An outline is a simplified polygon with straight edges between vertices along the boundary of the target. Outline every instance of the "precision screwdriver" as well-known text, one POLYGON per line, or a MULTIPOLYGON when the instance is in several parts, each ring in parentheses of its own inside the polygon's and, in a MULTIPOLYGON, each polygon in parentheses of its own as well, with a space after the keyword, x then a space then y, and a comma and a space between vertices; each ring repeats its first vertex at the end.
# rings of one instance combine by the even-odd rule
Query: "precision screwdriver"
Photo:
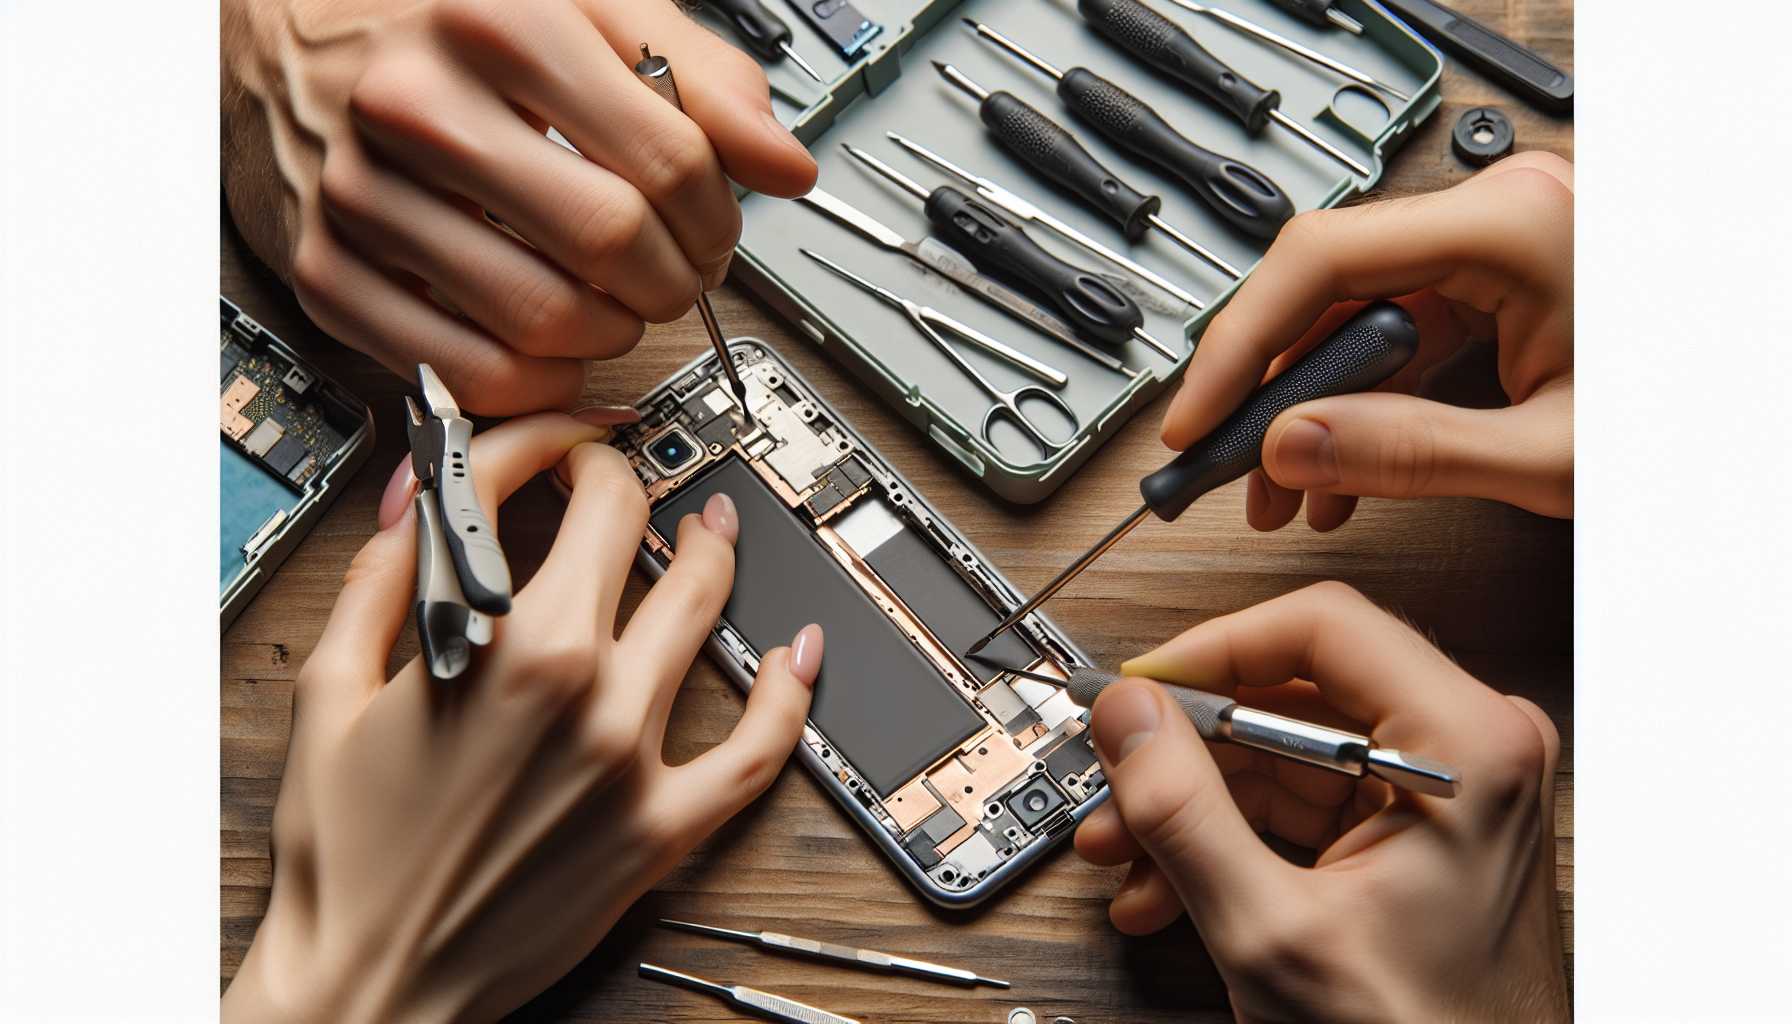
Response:
POLYGON ((1002 988, 1011 988, 1009 981, 982 977, 970 971, 888 953, 767 931, 749 932, 684 921, 662 918, 659 923, 664 926, 774 950, 794 952, 866 970, 908 974, 927 979, 969 986, 986 985, 1002 988))
POLYGON ((1380 90, 1403 102, 1411 101, 1410 95, 1374 78, 1362 71, 1224 10, 1188 0, 1170 0, 1177 5, 1193 13, 1209 17, 1229 28, 1279 47, 1295 55, 1333 71, 1342 76, 1366 87, 1380 90))
POLYGON ((1282 373, 1259 388, 1217 428, 1140 482, 1143 504, 965 652, 966 657, 977 655, 990 641, 1036 610, 1153 513, 1166 522, 1175 521, 1197 498, 1261 465, 1262 445, 1271 422, 1282 412, 1296 405, 1321 398, 1369 390, 1389 379, 1410 361, 1418 345, 1418 331, 1405 310, 1390 302, 1378 301, 1365 307, 1282 373))
POLYGON ((1197 310, 1204 309, 1206 304, 1189 292, 1141 264, 1108 248, 1050 214, 1040 207, 986 178, 976 175, 894 131, 887 131, 886 137, 919 158, 973 186, 984 199, 994 203, 1021 221, 1041 224, 1078 246, 1129 271, 1197 310))
POLYGON ((1224 111, 1237 118, 1251 136, 1259 134, 1270 120, 1362 177, 1372 177, 1371 169, 1332 145, 1280 110, 1280 92, 1261 88, 1205 49, 1188 32, 1138 0, 1078 0, 1078 10, 1090 25, 1128 53, 1195 89, 1224 111))
POLYGON ((723 13, 742 41, 761 59, 775 62, 781 57, 787 57, 812 80, 819 84, 824 84, 824 79, 792 46, 792 34, 787 24, 757 0, 706 0, 706 5, 723 13))
MULTIPOLYGON (((1451 766, 1429 758, 1377 745, 1372 738, 1248 707, 1229 696, 1154 679, 1179 706, 1204 740, 1237 744, 1356 777, 1373 774, 1394 785, 1436 797, 1451 798, 1460 792, 1461 774, 1451 766)), ((1071 667, 1068 680, 1002 665, 997 666, 1016 675, 1065 688, 1073 701, 1084 707, 1092 707, 1102 691, 1121 677, 1088 665, 1071 667)))
MULTIPOLYGON (((735 366, 706 292, 700 290, 695 304, 720 365, 748 426, 754 425, 746 387, 735 366)), ((665 58, 652 55, 647 42, 640 45, 642 59, 634 65, 634 72, 647 86, 681 112, 683 108, 671 66, 665 58)))
POLYGON ((643 962, 638 964, 638 974, 641 978, 665 983, 712 995, 736 1007, 758 1016, 783 1024, 862 1024, 858 1020, 833 1013, 789 998, 742 985, 727 985, 653 964, 643 962))
POLYGON ((1162 167, 1183 180, 1203 202, 1240 231, 1256 238, 1271 239, 1294 213, 1294 203, 1276 183, 1253 167, 1203 148, 1176 131, 1152 108, 1132 94, 1083 67, 1060 70, 988 26, 965 17, 964 22, 983 38, 1056 81, 1056 91, 1066 106, 1118 146, 1162 167))
POLYGON ((1116 223, 1130 241, 1136 241, 1149 228, 1155 228, 1191 252, 1236 278, 1241 274, 1230 264, 1162 219, 1159 213, 1163 199, 1137 191, 1097 161, 1066 130, 1009 92, 986 90, 952 65, 935 61, 934 66, 946 80, 979 102, 979 118, 1003 145, 1031 169, 1064 187, 1116 223))
POLYGON ((1117 373, 1133 377, 1137 374, 1119 360, 1077 337, 1061 319, 1008 287, 981 273, 963 256, 932 237, 927 237, 918 242, 907 239, 892 229, 828 192, 818 187, 796 199, 852 230, 879 247, 902 254, 922 267, 932 270, 964 288, 976 297, 1117 373))
POLYGON ((929 191, 869 153, 850 144, 842 144, 848 154, 923 203, 925 214, 947 241, 988 272, 1009 274, 1023 281, 1047 297, 1065 318, 1084 335, 1107 345, 1120 345, 1132 337, 1144 342, 1173 363, 1178 358, 1174 351, 1143 329, 1143 313, 1134 301, 1104 278, 1063 261, 1038 245, 1023 229, 1003 218, 997 210, 949 185, 929 191))
POLYGON ((1338 9, 1336 0, 1269 0, 1272 4, 1305 22, 1316 27, 1325 28, 1330 24, 1354 35, 1362 35, 1363 25, 1349 15, 1338 9))

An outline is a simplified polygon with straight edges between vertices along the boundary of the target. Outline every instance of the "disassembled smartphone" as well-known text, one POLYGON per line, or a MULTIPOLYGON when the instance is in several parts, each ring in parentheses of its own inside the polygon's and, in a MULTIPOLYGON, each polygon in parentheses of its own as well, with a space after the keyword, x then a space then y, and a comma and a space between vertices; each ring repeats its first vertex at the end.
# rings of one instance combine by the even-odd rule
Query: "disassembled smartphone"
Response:
MULTIPOLYGON (((988 897, 1061 839, 1107 796, 1083 710, 1060 688, 957 654, 997 623, 1022 597, 936 510, 762 341, 733 341, 732 355, 748 390, 754 424, 745 426, 712 353, 690 363, 638 403, 644 417, 614 437, 646 489, 653 512, 638 560, 657 579, 673 558, 677 523, 719 490, 732 498, 740 519, 734 588, 708 649, 738 686, 749 688, 762 652, 786 644, 807 622, 821 623, 827 646, 798 757, 916 887, 938 904, 964 907, 988 897)), ((1035 614, 985 650, 1001 664, 1062 678, 1089 659, 1047 618, 1035 614)))
POLYGON ((371 412, 364 402, 308 365, 298 354, 231 303, 221 297, 220 386, 220 627, 226 629, 324 512, 371 453, 374 436, 371 412))

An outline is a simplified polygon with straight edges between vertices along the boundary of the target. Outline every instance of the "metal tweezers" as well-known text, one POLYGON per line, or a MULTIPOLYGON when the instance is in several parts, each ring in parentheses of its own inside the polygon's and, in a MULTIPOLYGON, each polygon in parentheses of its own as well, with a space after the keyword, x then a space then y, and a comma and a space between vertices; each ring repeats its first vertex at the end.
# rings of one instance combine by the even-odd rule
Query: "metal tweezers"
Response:
POLYGON ((414 500, 418 529, 416 620, 425 663, 434 678, 446 680, 459 676, 471 661, 471 647, 487 645, 493 636, 492 619, 511 610, 512 583, 505 556, 495 532, 479 506, 473 482, 470 452, 473 424, 461 415, 454 398, 428 363, 417 366, 424 405, 406 396, 413 471, 420 485, 414 500))

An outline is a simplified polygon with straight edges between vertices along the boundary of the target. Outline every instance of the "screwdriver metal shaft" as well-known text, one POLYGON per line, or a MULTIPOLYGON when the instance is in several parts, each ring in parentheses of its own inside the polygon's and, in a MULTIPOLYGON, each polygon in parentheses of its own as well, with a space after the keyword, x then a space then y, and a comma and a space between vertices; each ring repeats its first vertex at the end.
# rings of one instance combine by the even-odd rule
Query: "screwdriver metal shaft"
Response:
MULTIPOLYGON (((700 290, 695 304, 721 368, 736 399, 746 423, 750 426, 754 424, 746 387, 733 362, 723 334, 706 292, 700 290)), ((633 67, 637 76, 655 92, 682 112, 682 104, 670 64, 665 58, 652 55, 647 42, 640 45, 642 59, 633 67)))
POLYGON ((1099 163, 1063 128, 1009 92, 986 90, 951 64, 935 61, 933 66, 949 82, 979 102, 981 120, 1026 165, 1069 190, 1115 222, 1132 238, 1143 231, 1142 224, 1156 228, 1184 248, 1236 279, 1242 275, 1237 268, 1166 222, 1158 213, 1162 197, 1147 195, 1131 187, 1099 163))
POLYGON ((866 970, 908 974, 927 979, 968 986, 987 985, 1002 988, 1012 987, 1008 981, 980 976, 972 971, 882 952, 767 931, 750 932, 685 921, 661 918, 660 925, 773 950, 794 952, 866 970))
POLYGON ((1141 264, 1112 250, 1065 223, 1035 204, 1006 189, 987 178, 975 175, 925 147, 893 131, 888 131, 886 137, 916 156, 974 186, 980 195, 999 206, 1022 221, 1040 223, 1074 244, 1129 271, 1197 310, 1204 309, 1206 304, 1187 290, 1141 264))
POLYGON ((1358 84, 1384 92, 1402 102, 1411 101, 1409 95, 1353 67, 1227 11, 1188 0, 1170 0, 1175 4, 1193 13, 1208 17, 1223 25, 1240 33, 1254 37, 1334 72, 1358 84))
POLYGON ((1283 372, 1259 388, 1217 428, 1140 482, 1143 503, 1056 577, 964 652, 968 658, 1034 611, 1124 538, 1151 513, 1166 521, 1176 520, 1196 499, 1260 466, 1263 441, 1274 418, 1293 406, 1316 399, 1371 389, 1390 378, 1409 362, 1418 345, 1417 329, 1405 310, 1383 300, 1365 307, 1283 372))
POLYGON ((788 58, 816 83, 823 84, 825 79, 792 48, 792 35, 789 27, 759 0, 707 0, 707 5, 723 13, 743 43, 763 60, 774 61, 781 55, 788 58))
POLYGON ((1270 120, 1362 177, 1372 177, 1372 170, 1280 111, 1280 94, 1273 90, 1265 90, 1206 50, 1185 30, 1139 0, 1078 0, 1078 11, 1091 26, 1129 54, 1193 88, 1218 107, 1237 118, 1250 134, 1257 135, 1270 120))

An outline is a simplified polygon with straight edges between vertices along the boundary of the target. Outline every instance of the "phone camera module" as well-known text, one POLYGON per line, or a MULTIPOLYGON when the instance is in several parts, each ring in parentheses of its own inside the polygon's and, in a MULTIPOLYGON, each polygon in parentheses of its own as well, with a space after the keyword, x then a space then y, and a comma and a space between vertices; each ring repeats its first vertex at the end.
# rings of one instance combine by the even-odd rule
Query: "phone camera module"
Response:
POLYGON ((1008 801, 1009 810, 1026 827, 1030 829, 1049 816, 1066 802, 1049 781, 1043 778, 1037 778, 1011 796, 1008 801))
POLYGON ((669 473, 676 471, 698 457, 700 450, 695 441, 680 428, 673 428, 651 442, 647 447, 647 455, 663 470, 669 473))

